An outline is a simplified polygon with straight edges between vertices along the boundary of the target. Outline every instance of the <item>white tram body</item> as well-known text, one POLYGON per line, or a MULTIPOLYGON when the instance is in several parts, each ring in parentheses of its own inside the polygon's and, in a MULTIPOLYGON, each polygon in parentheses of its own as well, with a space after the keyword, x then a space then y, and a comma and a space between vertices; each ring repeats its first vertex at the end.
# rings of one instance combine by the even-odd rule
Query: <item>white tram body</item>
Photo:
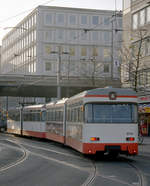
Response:
POLYGON ((64 144, 71 147, 84 154, 95 154, 98 152, 102 152, 117 153, 115 154, 122 153, 128 155, 134 155, 138 154, 138 125, 137 118, 138 120, 137 103, 137 96, 135 92, 130 89, 116 88, 98 88, 86 91, 85 91, 70 98, 65 98, 61 100, 57 101, 51 102, 45 105, 36 105, 24 107, 23 109, 16 113, 16 119, 12 119, 8 120, 7 131, 13 133, 44 138, 56 141, 64 144))
POLYGON ((8 133, 21 134, 21 129, 20 114, 20 108, 14 108, 8 111, 7 124, 7 131, 8 133))
POLYGON ((99 88, 97 89, 89 90, 75 96, 67 100, 67 111, 66 115, 68 115, 66 118, 66 144, 85 154, 94 154, 97 152, 110 152, 123 153, 129 155, 136 155, 138 152, 138 144, 137 139, 138 133, 137 114, 137 97, 136 93, 132 90, 128 89, 112 88, 99 88))
POLYGON ((7 132, 17 134, 36 137, 43 138, 45 138, 45 131, 46 127, 45 118, 45 110, 44 105, 32 105, 30 106, 26 106, 22 108, 13 109, 9 111, 8 117, 8 121, 7 132))
POLYGON ((52 140, 62 143, 65 143, 66 129, 66 102, 68 99, 69 98, 65 98, 63 99, 55 102, 51 102, 47 104, 46 105, 46 138, 52 140))
POLYGON ((45 105, 39 104, 41 105, 36 105, 26 106, 23 108, 22 117, 23 126, 22 128, 23 130, 22 135, 29 136, 37 137, 41 138, 45 138, 46 128, 46 124, 45 119, 46 121, 46 116, 45 105))

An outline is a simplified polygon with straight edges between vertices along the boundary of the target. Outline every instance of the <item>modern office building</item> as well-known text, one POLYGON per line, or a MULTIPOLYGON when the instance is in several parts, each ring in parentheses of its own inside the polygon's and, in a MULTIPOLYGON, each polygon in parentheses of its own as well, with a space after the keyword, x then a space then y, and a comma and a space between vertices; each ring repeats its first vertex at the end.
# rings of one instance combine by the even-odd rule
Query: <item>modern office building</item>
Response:
POLYGON ((2 44, 2 73, 7 74, 41 75, 48 75, 54 78, 58 78, 58 73, 61 81, 66 78, 74 80, 72 84, 76 81, 76 83, 80 84, 80 79, 87 79, 87 84, 99 87, 102 87, 106 85, 111 85, 116 87, 120 87, 120 65, 121 61, 118 50, 121 46, 122 34, 121 30, 122 28, 122 13, 106 10, 97 10, 87 9, 69 8, 45 6, 39 6, 14 27, 12 29, 3 39, 2 44))

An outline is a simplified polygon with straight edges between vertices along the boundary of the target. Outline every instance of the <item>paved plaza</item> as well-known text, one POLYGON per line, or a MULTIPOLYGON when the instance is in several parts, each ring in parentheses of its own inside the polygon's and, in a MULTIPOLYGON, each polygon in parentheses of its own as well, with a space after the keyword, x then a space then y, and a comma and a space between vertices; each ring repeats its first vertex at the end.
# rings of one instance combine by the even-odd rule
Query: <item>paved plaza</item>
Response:
POLYGON ((144 139, 143 144, 139 145, 139 155, 150 156, 150 137, 144 137, 144 139))

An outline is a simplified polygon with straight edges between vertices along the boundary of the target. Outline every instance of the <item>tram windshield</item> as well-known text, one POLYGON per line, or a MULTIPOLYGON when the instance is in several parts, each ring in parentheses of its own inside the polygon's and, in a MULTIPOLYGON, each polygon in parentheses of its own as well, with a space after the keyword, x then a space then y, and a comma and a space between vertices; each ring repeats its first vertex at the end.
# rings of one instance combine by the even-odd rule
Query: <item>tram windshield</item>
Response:
POLYGON ((137 123, 137 119, 138 115, 137 110, 137 105, 135 104, 130 103, 126 103, 108 104, 91 103, 85 105, 85 122, 88 123, 137 123))

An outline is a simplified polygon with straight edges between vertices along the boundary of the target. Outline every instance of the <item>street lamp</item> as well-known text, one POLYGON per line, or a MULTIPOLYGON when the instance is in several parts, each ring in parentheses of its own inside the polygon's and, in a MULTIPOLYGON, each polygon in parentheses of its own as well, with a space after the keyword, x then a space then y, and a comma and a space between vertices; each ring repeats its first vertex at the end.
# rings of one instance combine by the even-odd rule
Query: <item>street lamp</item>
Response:
POLYGON ((61 46, 58 46, 58 51, 51 51, 51 54, 58 54, 57 65, 57 98, 58 100, 61 99, 61 86, 60 82, 61 76, 61 54, 69 54, 69 52, 61 52, 61 46))
POLYGON ((20 134, 22 137, 23 133, 23 109, 24 105, 23 102, 20 106, 20 134))

